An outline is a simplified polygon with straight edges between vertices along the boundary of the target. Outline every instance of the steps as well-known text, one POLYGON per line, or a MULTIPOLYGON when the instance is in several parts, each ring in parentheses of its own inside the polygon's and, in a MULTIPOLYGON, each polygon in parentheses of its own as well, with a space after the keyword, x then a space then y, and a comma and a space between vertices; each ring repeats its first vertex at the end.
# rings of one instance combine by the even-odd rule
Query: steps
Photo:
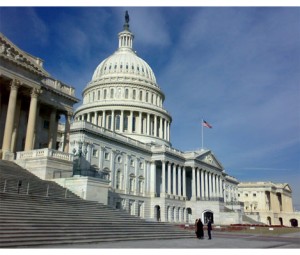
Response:
POLYGON ((2 160, 0 160, 0 192, 13 193, 33 195, 56 197, 60 197, 65 198, 65 197, 72 198, 80 198, 69 190, 60 186, 52 181, 48 181, 42 180, 28 171, 22 168, 13 162, 2 160))
POLYGON ((0 248, 9 247, 39 247, 52 245, 112 241, 161 239, 188 238, 194 238, 193 231, 180 229, 180 228, 168 223, 154 222, 148 222, 141 218, 130 215, 126 212, 114 209, 102 204, 92 201, 83 200, 76 196, 64 198, 65 189, 54 183, 52 189, 56 191, 45 197, 43 190, 39 187, 44 187, 46 182, 32 175, 27 171, 10 163, 0 161, 0 184, 4 184, 3 177, 12 181, 17 181, 22 178, 23 181, 35 182, 35 193, 18 192, 14 189, 7 189, 4 193, 0 186, 0 248))

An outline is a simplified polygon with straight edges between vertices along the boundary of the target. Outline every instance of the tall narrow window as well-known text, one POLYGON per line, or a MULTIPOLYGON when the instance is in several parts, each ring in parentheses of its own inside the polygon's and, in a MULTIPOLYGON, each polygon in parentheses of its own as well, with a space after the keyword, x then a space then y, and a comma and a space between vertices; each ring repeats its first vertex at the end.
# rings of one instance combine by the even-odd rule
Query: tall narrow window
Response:
POLYGON ((133 90, 133 98, 135 101, 136 97, 136 90, 133 90))
POLYGON ((110 98, 113 98, 114 94, 114 90, 113 87, 110 91, 110 98))
POLYGON ((111 124, 112 126, 112 117, 110 114, 108 117, 108 129, 111 129, 112 128, 111 124))
POLYGON ((100 90, 98 90, 98 100, 100 100, 100 90))
POLYGON ((143 92, 141 91, 140 90, 139 96, 139 100, 142 101, 142 96, 143 92))
POLYGON ((116 189, 121 189, 121 172, 119 171, 117 172, 116 181, 116 189))
POLYGON ((124 127, 124 131, 127 131, 128 129, 128 116, 125 116, 124 114, 124 119, 123 123, 124 127))
POLYGON ((148 102, 148 92, 146 92, 146 102, 148 102))
POLYGON ((128 89, 125 89, 125 99, 128 99, 128 95, 129 93, 128 89))
POLYGON ((103 98, 106 99, 107 93, 106 89, 104 89, 104 93, 103 98))
POLYGON ((120 130, 120 115, 116 115, 115 120, 115 128, 116 130, 120 130))
POLYGON ((132 132, 135 132, 136 130, 136 118, 134 115, 132 118, 132 132))

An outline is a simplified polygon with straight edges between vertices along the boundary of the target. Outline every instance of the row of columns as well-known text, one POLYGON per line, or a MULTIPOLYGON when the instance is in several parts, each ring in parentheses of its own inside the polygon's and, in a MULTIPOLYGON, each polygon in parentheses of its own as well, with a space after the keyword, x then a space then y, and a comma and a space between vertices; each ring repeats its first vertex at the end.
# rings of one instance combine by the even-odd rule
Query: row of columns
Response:
POLYGON ((98 111, 89 113, 83 114, 75 118, 78 120, 90 122, 98 126, 101 126, 110 130, 124 132, 124 129, 127 129, 127 133, 145 134, 151 136, 158 137, 165 140, 169 141, 170 137, 170 125, 169 121, 160 116, 155 115, 147 113, 138 112, 138 115, 134 114, 136 112, 132 111, 118 110, 119 111, 110 110, 108 111, 104 110, 99 112, 98 111), (124 117, 127 117, 128 123, 127 127, 125 127, 124 121, 124 117), (119 118, 120 123, 117 126, 117 118, 119 118), (109 123, 109 118, 111 119, 109 123), (126 114, 125 112, 130 113, 126 114))
MULTIPOLYGON (((2 146, 3 158, 5 158, 5 154, 8 153, 13 152, 14 143, 12 142, 16 115, 18 91, 21 85, 18 80, 12 80, 10 86, 10 92, 7 111, 4 130, 3 142, 2 146)), ((34 150, 35 137, 35 133, 36 123, 38 112, 38 97, 40 93, 40 89, 33 88, 31 89, 30 98, 31 96, 30 102, 28 119, 26 131, 25 144, 24 151, 34 150)), ((56 120, 57 110, 53 109, 51 113, 50 122, 49 137, 48 148, 54 149, 56 145, 57 129, 57 122, 56 120)), ((69 136, 70 126, 71 114, 67 114, 66 119, 65 131, 64 140, 64 151, 68 153, 69 147, 69 136)))
POLYGON ((204 199, 216 197, 223 197, 223 181, 222 177, 219 174, 212 172, 199 168, 193 167, 192 170, 192 197, 204 199))
MULTIPOLYGON (((194 167, 192 167, 192 198, 194 199, 199 198, 203 199, 215 197, 223 197, 223 181, 220 175, 209 171, 194 167)), ((186 167, 178 165, 168 162, 162 161, 162 179, 161 196, 168 195, 181 196, 186 197, 186 167), (166 170, 167 172, 167 181, 166 178, 166 170)), ((156 173, 156 166, 154 161, 153 166, 153 172, 156 173)), ((155 188, 153 188, 153 192, 155 192, 155 188)), ((156 178, 153 179, 156 180, 156 178)))

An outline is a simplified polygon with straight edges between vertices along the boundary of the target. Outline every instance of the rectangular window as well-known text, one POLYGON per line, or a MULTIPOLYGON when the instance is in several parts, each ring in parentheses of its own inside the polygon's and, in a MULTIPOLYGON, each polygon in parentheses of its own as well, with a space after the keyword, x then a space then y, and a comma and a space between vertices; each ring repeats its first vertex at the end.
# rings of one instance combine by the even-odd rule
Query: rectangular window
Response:
POLYGON ((124 128, 124 131, 127 131, 128 129, 128 117, 126 116, 124 116, 123 124, 124 128))
POLYGON ((105 160, 109 160, 109 152, 105 152, 104 156, 105 160))
POLYGON ((93 149, 93 155, 92 153, 93 157, 98 157, 98 150, 97 149, 93 149))
POLYGON ((135 132, 136 130, 136 117, 133 116, 132 121, 132 132, 135 132))
POLYGON ((130 163, 131 166, 134 167, 134 160, 131 160, 130 163))

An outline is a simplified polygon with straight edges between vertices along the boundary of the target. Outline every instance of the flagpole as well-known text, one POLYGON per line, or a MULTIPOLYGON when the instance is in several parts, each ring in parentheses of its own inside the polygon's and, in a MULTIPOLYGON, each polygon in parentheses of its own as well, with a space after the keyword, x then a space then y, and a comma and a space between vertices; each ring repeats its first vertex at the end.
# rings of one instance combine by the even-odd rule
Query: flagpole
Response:
POLYGON ((203 118, 201 122, 202 132, 202 150, 203 148, 203 118))

